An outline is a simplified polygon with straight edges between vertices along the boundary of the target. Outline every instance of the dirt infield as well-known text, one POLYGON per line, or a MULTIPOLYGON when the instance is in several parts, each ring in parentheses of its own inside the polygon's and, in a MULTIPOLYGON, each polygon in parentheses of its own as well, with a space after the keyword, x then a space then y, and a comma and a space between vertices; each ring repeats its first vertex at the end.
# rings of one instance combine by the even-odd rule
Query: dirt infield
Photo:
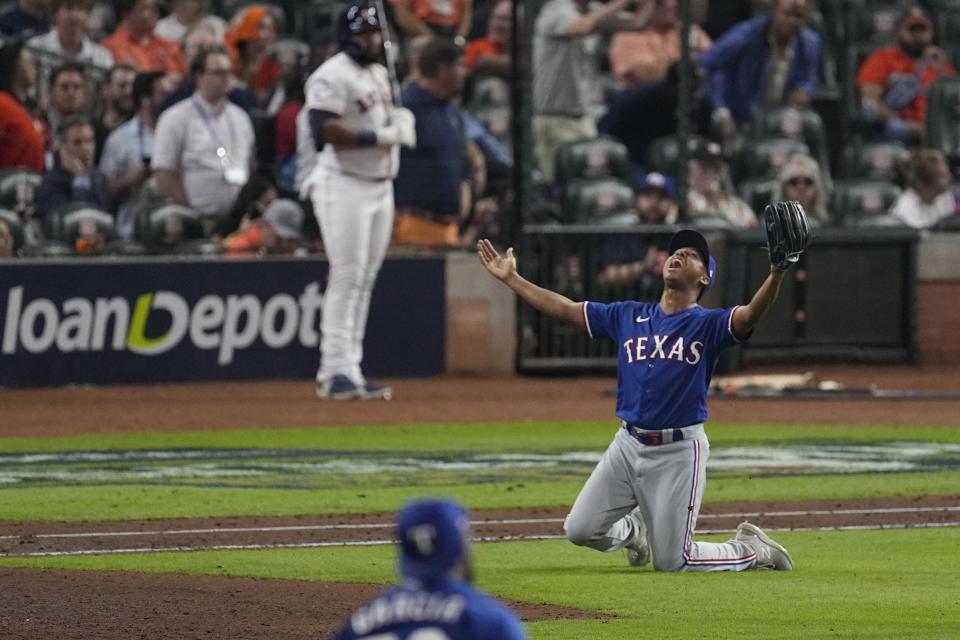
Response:
MULTIPOLYGON (((207 429, 268 428, 377 424, 545 420, 614 420, 615 378, 494 378, 448 378, 392 381, 396 398, 389 402, 324 403, 316 400, 311 382, 274 381, 0 391, 4 420, 0 436, 59 436, 93 433, 180 431, 207 429)), ((710 401, 711 421, 806 423, 957 425, 960 421, 960 401, 829 401, 745 400, 717 398, 710 401)), ((818 367, 813 370, 821 377, 857 387, 876 386, 892 389, 960 389, 960 369, 923 369, 911 367, 818 367)))
MULTIPOLYGON (((16 592, 4 594, 4 608, 0 610, 0 632, 7 639, 46 638, 76 639, 165 638, 295 639, 326 637, 354 607, 383 588, 373 585, 257 579, 216 576, 192 576, 112 572, 88 572, 20 569, 0 571, 0 585, 17 584, 16 592)), ((287 518, 246 518, 100 523, 0 523, 0 552, 4 555, 63 555, 233 548, 298 548, 358 544, 392 544, 392 523, 386 514, 287 518)), ((960 526, 959 496, 757 504, 753 503, 707 505, 700 517, 700 532, 731 532, 743 518, 762 524, 768 531, 960 526)), ((489 541, 562 537, 563 509, 481 511, 474 514, 476 539, 489 541)), ((590 612, 538 603, 506 602, 526 621, 598 617, 590 612)))
MULTIPOLYGON (((76 434, 439 422, 554 420, 613 420, 613 379, 499 379, 394 380, 394 402, 324 403, 314 399, 310 382, 269 382, 71 389, 0 391, 4 414, 1 436, 63 436, 76 434)), ((292 639, 325 637, 353 606, 381 589, 377 586, 225 577, 0 569, 0 637, 5 639, 250 638, 292 639)), ((390 544, 389 514, 338 516, 320 515, 296 518, 229 518, 145 522, 57 523, 0 522, 0 555, 50 555, 229 548, 325 547, 354 542, 390 544)), ((699 531, 729 531, 746 518, 772 530, 960 526, 960 496, 948 498, 913 498, 773 504, 705 505, 699 531)), ((956 426, 960 423, 960 401, 788 401, 719 399, 710 401, 713 421, 873 424, 918 424, 956 426)), ((817 367, 818 375, 850 386, 927 389, 960 389, 960 370, 817 367)), ((565 510, 479 511, 475 535, 486 540, 560 538, 565 510)), ((533 603, 510 603, 526 621, 591 616, 590 612, 533 603)))

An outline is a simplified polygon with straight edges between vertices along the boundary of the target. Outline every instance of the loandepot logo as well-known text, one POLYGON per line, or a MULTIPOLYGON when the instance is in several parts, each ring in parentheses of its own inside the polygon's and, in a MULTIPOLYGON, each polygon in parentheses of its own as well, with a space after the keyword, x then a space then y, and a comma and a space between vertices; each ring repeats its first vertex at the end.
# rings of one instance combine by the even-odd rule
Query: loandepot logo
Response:
POLYGON ((37 298, 27 301, 23 285, 8 290, 3 327, 2 354, 9 355, 20 349, 32 354, 41 354, 53 349, 66 353, 128 350, 139 355, 154 356, 168 352, 187 340, 200 350, 216 350, 218 365, 230 365, 236 353, 251 346, 258 338, 269 348, 282 349, 297 339, 305 348, 319 345, 317 326, 323 299, 318 281, 307 284, 300 295, 277 294, 264 301, 253 295, 203 296, 191 307, 181 295, 170 291, 156 291, 139 295, 133 303, 122 297, 68 298, 59 307, 49 299, 37 298), (158 325, 165 329, 150 331, 158 325))

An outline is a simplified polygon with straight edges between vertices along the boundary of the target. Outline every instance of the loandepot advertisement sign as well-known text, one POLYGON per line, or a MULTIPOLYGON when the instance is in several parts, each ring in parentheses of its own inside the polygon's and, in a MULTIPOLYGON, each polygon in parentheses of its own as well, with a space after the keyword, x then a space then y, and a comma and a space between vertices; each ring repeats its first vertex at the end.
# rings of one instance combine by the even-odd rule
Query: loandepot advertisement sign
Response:
MULTIPOLYGON (((0 385, 8 386, 312 376, 317 367, 327 265, 320 260, 212 261, 191 262, 108 262, 12 263, 0 267, 0 327, 0 385)), ((368 374, 380 376, 436 375, 442 372, 445 304, 442 258, 392 260, 385 263, 374 292, 365 345, 365 361, 368 374)))
POLYGON ((264 302, 253 295, 204 295, 192 307, 183 296, 173 291, 158 291, 139 295, 133 304, 121 297, 89 299, 76 296, 65 300, 59 308, 51 299, 39 297, 24 303, 25 287, 13 287, 8 291, 2 347, 3 354, 15 354, 19 347, 32 354, 42 354, 54 349, 60 353, 116 351, 127 350, 139 355, 154 356, 167 353, 186 339, 197 349, 216 350, 218 365, 225 366, 232 363, 237 352, 248 348, 258 339, 271 348, 282 349, 289 346, 296 340, 304 347, 319 346, 318 319, 323 300, 318 282, 311 282, 298 297, 278 293, 264 302), (148 336, 147 327, 151 314, 166 315, 169 327, 154 337, 148 336))

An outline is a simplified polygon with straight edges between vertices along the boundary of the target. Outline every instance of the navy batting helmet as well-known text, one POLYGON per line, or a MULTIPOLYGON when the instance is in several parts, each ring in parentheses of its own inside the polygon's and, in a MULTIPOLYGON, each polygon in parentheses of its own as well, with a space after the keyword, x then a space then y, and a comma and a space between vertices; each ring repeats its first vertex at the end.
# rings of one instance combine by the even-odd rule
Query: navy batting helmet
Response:
POLYGON ((354 35, 362 33, 380 31, 380 18, 377 13, 376 7, 362 3, 357 3, 347 7, 339 17, 337 29, 337 41, 342 47, 354 35))

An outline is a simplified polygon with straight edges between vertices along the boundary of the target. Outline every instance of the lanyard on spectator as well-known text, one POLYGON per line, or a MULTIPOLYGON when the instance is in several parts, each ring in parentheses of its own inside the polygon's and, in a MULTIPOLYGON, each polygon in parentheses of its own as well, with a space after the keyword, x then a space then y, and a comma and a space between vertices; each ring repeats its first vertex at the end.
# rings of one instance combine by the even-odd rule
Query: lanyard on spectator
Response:
POLYGON ((137 130, 139 146, 140 156, 141 160, 148 159, 151 155, 146 153, 146 148, 144 134, 144 127, 142 119, 138 119, 137 126, 137 130))
MULTIPOLYGON (((201 104, 198 98, 195 95, 192 99, 195 107, 208 130, 212 138, 217 145, 216 154, 222 163, 226 163, 228 155, 227 148, 222 142, 214 127, 214 123, 207 112, 201 104)), ((223 115, 228 131, 229 137, 228 144, 232 145, 234 138, 234 132, 230 120, 225 108, 223 115)))

